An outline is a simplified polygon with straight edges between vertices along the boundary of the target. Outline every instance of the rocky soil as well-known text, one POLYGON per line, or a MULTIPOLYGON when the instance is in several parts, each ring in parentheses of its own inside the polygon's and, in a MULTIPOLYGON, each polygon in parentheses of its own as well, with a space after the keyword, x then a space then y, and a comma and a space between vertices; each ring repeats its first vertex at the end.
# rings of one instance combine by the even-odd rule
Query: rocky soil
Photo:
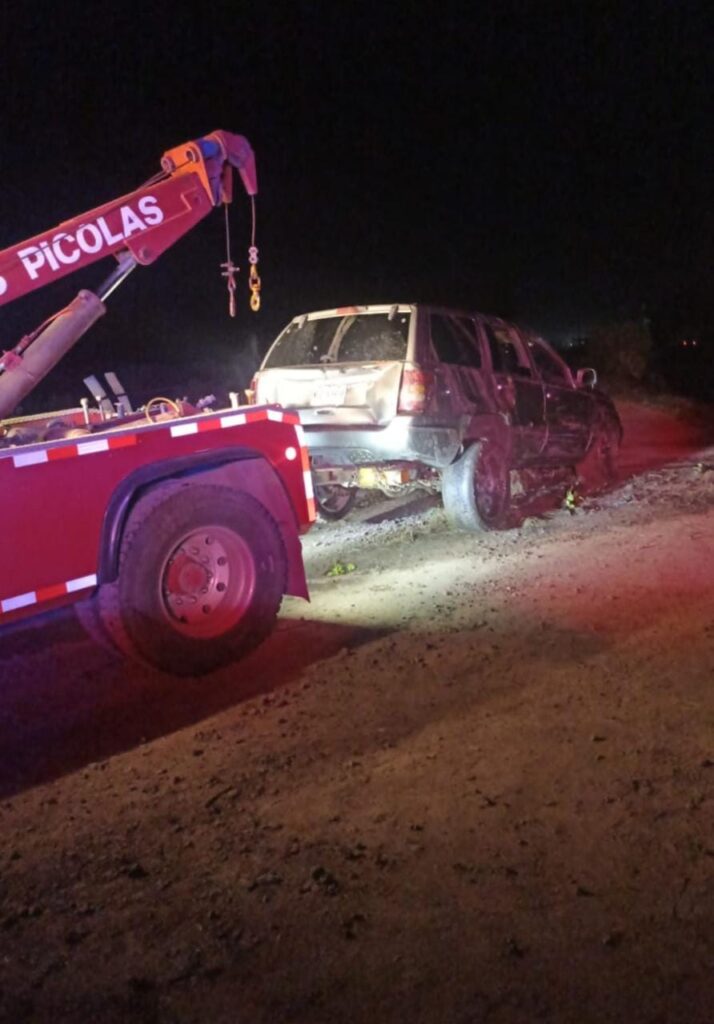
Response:
POLYGON ((714 1007, 714 451, 701 427, 672 409, 622 404, 627 434, 619 485, 570 511, 550 505, 512 531, 477 536, 450 532, 435 502, 364 504, 341 524, 318 524, 304 542, 313 602, 286 601, 276 634, 246 661, 201 680, 177 680, 112 660, 84 637, 70 615, 56 615, 4 638, 0 685, 0 1020, 10 1022, 133 1022, 505 1024, 536 1021, 712 1024, 714 1007))

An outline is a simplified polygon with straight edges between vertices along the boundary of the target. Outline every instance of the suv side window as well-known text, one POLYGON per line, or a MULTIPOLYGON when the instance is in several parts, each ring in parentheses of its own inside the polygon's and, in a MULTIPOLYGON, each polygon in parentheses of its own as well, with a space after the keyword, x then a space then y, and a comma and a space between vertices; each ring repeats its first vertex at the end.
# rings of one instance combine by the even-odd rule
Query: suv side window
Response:
POLYGON ((481 355, 479 343, 472 321, 468 318, 432 313, 430 317, 431 340, 439 362, 476 368, 481 368, 481 355))
POLYGON ((525 377, 532 377, 532 371, 522 346, 515 341, 504 328, 493 326, 484 322, 483 326, 489 345, 494 372, 525 377))
POLYGON ((572 387, 572 380, 566 366, 540 342, 535 340, 528 340, 528 346, 533 360, 543 380, 549 383, 572 387))

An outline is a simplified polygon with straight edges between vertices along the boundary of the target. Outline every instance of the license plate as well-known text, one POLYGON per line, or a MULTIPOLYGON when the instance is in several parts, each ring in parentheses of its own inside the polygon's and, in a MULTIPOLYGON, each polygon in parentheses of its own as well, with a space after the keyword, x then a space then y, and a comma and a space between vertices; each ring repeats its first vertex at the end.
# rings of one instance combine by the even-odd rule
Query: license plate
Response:
POLYGON ((322 406, 340 406, 344 403, 346 392, 346 385, 337 383, 326 383, 318 386, 315 390, 313 397, 313 405, 322 406))

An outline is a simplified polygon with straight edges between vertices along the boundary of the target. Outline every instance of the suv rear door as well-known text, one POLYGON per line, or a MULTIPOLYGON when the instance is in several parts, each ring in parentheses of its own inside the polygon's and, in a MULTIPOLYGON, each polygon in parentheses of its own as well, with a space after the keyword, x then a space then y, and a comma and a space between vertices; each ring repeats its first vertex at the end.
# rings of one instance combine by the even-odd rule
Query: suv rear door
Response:
POLYGON ((436 405, 442 421, 451 423, 460 418, 466 427, 470 418, 487 410, 490 405, 483 378, 483 362, 482 345, 473 318, 465 315, 434 310, 429 313, 429 329, 432 348, 437 360, 434 366, 436 405))
POLYGON ((488 344, 494 389, 494 399, 498 409, 510 416, 514 438, 513 443, 514 463, 520 465, 536 461, 546 447, 547 435, 544 389, 542 383, 534 372, 525 347, 517 331, 509 325, 480 318, 480 325, 488 344))

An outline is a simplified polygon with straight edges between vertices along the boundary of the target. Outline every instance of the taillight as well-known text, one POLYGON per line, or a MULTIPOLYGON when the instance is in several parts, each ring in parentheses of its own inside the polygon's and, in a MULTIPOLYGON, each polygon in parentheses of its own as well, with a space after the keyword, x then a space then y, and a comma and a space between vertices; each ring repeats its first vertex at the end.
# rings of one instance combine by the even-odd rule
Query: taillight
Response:
POLYGON ((406 365, 403 370, 398 401, 398 413, 412 414, 424 412, 426 407, 433 378, 432 374, 416 366, 406 365))
POLYGON ((257 402, 256 394, 258 383, 258 377, 256 373, 252 378, 248 389, 244 390, 247 404, 251 405, 257 402))

